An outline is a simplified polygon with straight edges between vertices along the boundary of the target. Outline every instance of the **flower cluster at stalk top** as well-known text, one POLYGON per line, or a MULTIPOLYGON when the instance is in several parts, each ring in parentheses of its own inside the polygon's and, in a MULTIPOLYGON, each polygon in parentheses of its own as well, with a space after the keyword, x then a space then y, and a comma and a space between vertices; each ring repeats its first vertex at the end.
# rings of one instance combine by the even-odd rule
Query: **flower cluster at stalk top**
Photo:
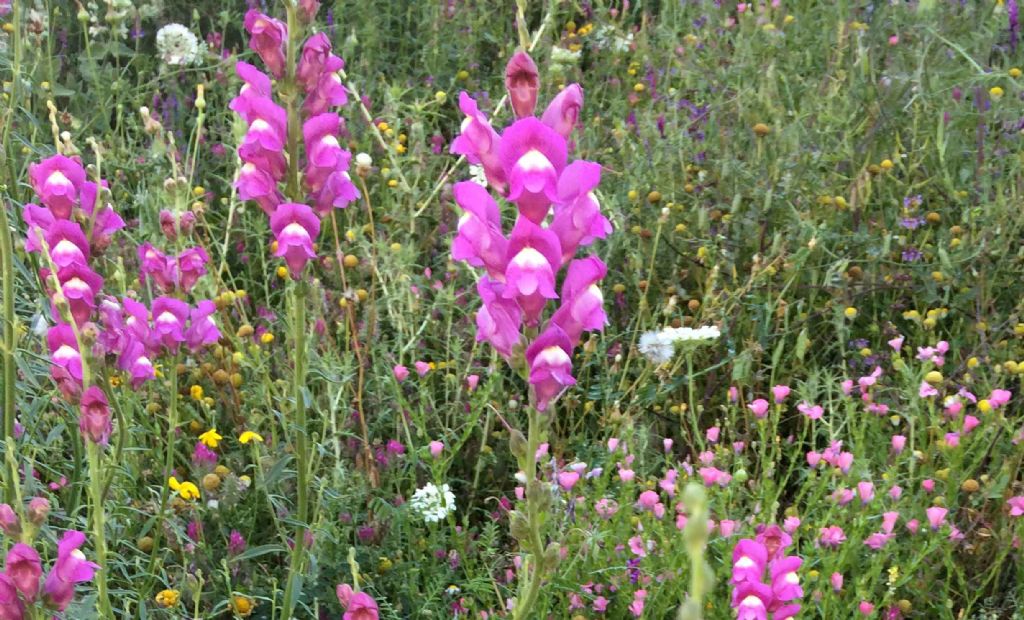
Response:
MULTIPOLYGON (((81 400, 83 436, 98 443, 106 443, 109 420, 106 400, 98 389, 81 390, 92 381, 85 375, 80 343, 90 347, 90 356, 100 361, 109 354, 116 360, 117 368, 129 375, 134 388, 156 377, 154 359, 162 353, 176 353, 184 346, 193 351, 216 342, 221 335, 212 317, 217 309, 212 301, 202 300, 194 306, 174 296, 157 297, 149 307, 132 297, 116 298, 103 294, 104 278, 94 270, 100 256, 125 223, 109 202, 110 193, 104 180, 98 184, 87 180, 86 170, 79 160, 58 154, 29 166, 29 179, 40 204, 27 203, 21 212, 27 228, 25 250, 43 255, 40 275, 51 301, 51 315, 55 323, 45 335, 51 356, 51 373, 65 397, 74 402, 81 400)), ((140 249, 141 270, 164 292, 187 293, 206 270, 207 254, 200 248, 191 248, 171 259, 146 243, 140 249)))
POLYGON ((487 341, 506 359, 525 355, 538 410, 543 411, 568 386, 573 384, 571 356, 584 331, 600 330, 607 323, 599 282, 606 276, 607 267, 596 255, 575 259, 577 250, 607 236, 612 231, 594 193, 601 176, 601 165, 583 160, 569 161, 570 137, 578 121, 584 95, 579 85, 572 84, 562 90, 551 102, 540 118, 534 116, 539 83, 536 65, 526 52, 517 52, 506 67, 506 85, 516 120, 499 134, 468 93, 460 94, 460 107, 465 116, 461 133, 452 143, 452 153, 465 155, 471 164, 481 167, 487 186, 467 180, 454 185, 454 198, 464 213, 452 244, 452 257, 484 270, 476 286, 483 305, 476 315, 477 341, 487 341), (508 236, 502 228, 501 208, 490 192, 515 205, 518 215, 508 236), (540 334, 530 342, 524 336, 524 326, 540 334), (555 311, 546 315, 549 300, 560 303, 555 311))
POLYGON ((432 483, 428 483, 423 487, 417 490, 411 498, 409 503, 412 509, 419 513, 428 523, 441 521, 456 510, 455 497, 447 483, 439 487, 432 483))
POLYGON ((296 67, 287 67, 286 48, 288 37, 287 25, 252 8, 246 15, 244 25, 250 36, 250 47, 259 55, 270 75, 243 61, 236 63, 236 72, 245 84, 228 106, 247 123, 248 129, 238 151, 242 166, 235 184, 241 199, 256 202, 269 217, 276 244, 275 256, 284 259, 293 277, 297 279, 307 262, 316 258, 314 245, 320 231, 320 218, 335 208, 343 208, 360 196, 348 173, 351 154, 340 146, 340 138, 345 129, 344 120, 330 109, 347 104, 347 94, 339 74, 345 62, 333 53, 329 39, 321 32, 305 40, 296 67), (300 137, 305 153, 302 170, 302 187, 289 189, 302 194, 285 197, 280 188, 289 170, 289 162, 285 152, 289 143, 289 123, 287 110, 275 102, 271 75, 278 80, 288 78, 304 97, 300 112, 303 120, 300 137))
POLYGON ((721 331, 715 326, 703 326, 698 328, 681 327, 677 328, 668 327, 658 331, 649 331, 641 335, 638 344, 639 351, 652 362, 656 364, 668 363, 673 358, 678 344, 683 343, 698 344, 718 339, 721 331))

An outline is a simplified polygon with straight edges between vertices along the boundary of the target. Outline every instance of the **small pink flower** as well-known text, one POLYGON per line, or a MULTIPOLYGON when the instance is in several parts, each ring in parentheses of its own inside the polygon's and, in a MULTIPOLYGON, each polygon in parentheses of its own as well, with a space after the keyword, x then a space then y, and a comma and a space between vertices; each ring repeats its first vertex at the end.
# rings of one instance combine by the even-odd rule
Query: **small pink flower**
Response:
POLYGON ((417 374, 421 377, 423 377, 430 372, 431 368, 430 364, 426 362, 420 361, 416 361, 414 364, 417 374))
POLYGON ((1009 514, 1013 517, 1019 517, 1024 516, 1024 496, 1015 496, 1006 501, 1009 508, 1009 514))
POLYGON ((794 516, 790 516, 785 519, 783 524, 783 528, 786 532, 791 534, 796 531, 799 527, 801 523, 801 518, 794 516))
POLYGON ((730 386, 728 390, 728 398, 729 402, 734 403, 738 402, 739 396, 739 389, 735 386, 730 386))
POLYGON ((998 389, 993 390, 988 399, 989 403, 996 408, 1000 407, 1008 403, 1012 397, 1012 392, 1008 390, 998 389))
POLYGON ((764 399, 757 399, 747 405, 750 411, 754 414, 755 418, 762 419, 766 417, 769 407, 769 403, 764 399))
POLYGON ((919 387, 918 393, 920 398, 927 398, 932 397, 940 395, 939 394, 938 390, 925 381, 922 381, 919 387))
POLYGON ((860 613, 865 616, 868 616, 872 614, 875 608, 873 604, 867 601, 860 601, 858 608, 860 613))
POLYGON ((928 508, 925 512, 930 526, 932 530, 938 530, 945 521, 946 516, 948 512, 946 508, 935 506, 928 508))
POLYGON ((844 394, 848 396, 852 393, 854 381, 848 379, 841 382, 841 388, 844 394))
POLYGON ((901 453, 904 449, 906 444, 907 438, 902 435, 893 435, 891 439, 891 444, 893 452, 897 454, 901 453))
POLYGON ((429 451, 432 457, 436 459, 440 457, 445 447, 444 443, 438 440, 434 440, 429 443, 429 451))
POLYGON ((966 415, 964 418, 962 431, 964 435, 968 434, 975 428, 980 424, 980 420, 974 416, 970 415, 966 415))
POLYGON ((670 438, 664 438, 663 441, 663 451, 667 454, 671 452, 674 441, 670 438))
POLYGON ((860 497, 862 504, 868 504, 874 497, 874 484, 868 481, 862 481, 857 484, 858 496, 860 497))
POLYGON ((819 543, 823 546, 827 547, 836 548, 847 539, 841 527, 835 526, 829 526, 820 529, 819 543))
POLYGON ((656 492, 649 490, 641 493, 637 502, 638 506, 644 509, 649 510, 653 509, 656 504, 658 503, 660 498, 656 492))
POLYGON ((892 532, 899 517, 899 513, 894 511, 889 511, 882 514, 882 530, 886 533, 890 533, 892 532))
POLYGON ((717 443, 719 439, 720 435, 720 427, 715 426, 707 429, 706 433, 706 437, 709 442, 713 443, 717 443))
POLYGON ((580 478, 580 473, 573 471, 563 471, 558 474, 557 479, 558 483, 562 490, 567 492, 573 488, 580 478))
POLYGON ((935 484, 934 480, 930 479, 926 479, 922 481, 921 486, 926 492, 930 493, 934 490, 935 484))
POLYGON ((838 593, 842 590, 844 581, 843 575, 838 572, 833 572, 830 577, 830 582, 834 591, 838 593))
POLYGON ((404 381, 409 375, 409 369, 403 365, 399 364, 393 367, 393 374, 396 380, 400 383, 404 381))
POLYGON ((808 418, 808 419, 815 420, 821 419, 823 415, 823 408, 819 405, 811 405, 805 401, 804 401, 797 405, 797 410, 808 418))
POLYGON ((466 377, 466 385, 469 392, 475 391, 479 383, 480 377, 476 374, 471 374, 466 377))
POLYGON ((891 499, 897 500, 901 497, 902 493, 902 488, 898 485, 893 485, 890 489, 888 493, 891 499))
POLYGON ((888 344, 894 351, 899 352, 903 345, 905 339, 902 335, 889 340, 888 344))
POLYGON ((632 470, 623 468, 619 470, 619 477, 622 482, 632 482, 635 477, 635 472, 632 470))
POLYGON ((919 520, 915 519, 910 519, 906 524, 907 529, 913 534, 915 534, 918 532, 920 524, 919 520))
POLYGON ((774 401, 777 405, 783 403, 790 393, 791 391, 790 387, 783 385, 776 385, 771 388, 773 396, 774 401))

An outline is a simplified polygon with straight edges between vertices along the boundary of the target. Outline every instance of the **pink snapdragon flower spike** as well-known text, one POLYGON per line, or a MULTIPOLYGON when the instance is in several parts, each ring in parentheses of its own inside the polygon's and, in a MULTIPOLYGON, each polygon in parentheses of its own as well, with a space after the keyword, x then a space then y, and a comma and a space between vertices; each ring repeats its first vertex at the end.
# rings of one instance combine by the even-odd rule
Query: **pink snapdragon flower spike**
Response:
POLYGON ((475 267, 484 267, 490 276, 500 280, 504 280, 507 261, 508 241, 501 232, 501 217, 498 205, 484 187, 470 181, 456 183, 452 191, 456 202, 465 212, 458 222, 458 233, 452 242, 452 257, 456 260, 462 260, 475 267))
POLYGON ((508 263, 505 272, 506 287, 503 294, 508 298, 515 298, 523 310, 525 322, 529 325, 537 325, 547 299, 559 298, 555 290, 555 274, 561 264, 561 250, 557 236, 549 230, 541 227, 526 217, 519 217, 513 229, 507 250, 508 263))
POLYGON ((486 341, 508 360, 512 356, 514 347, 520 343, 521 335, 522 314, 517 302, 504 296, 505 285, 485 276, 478 281, 477 290, 483 303, 476 315, 477 334, 476 338, 478 342, 486 341))
POLYGON ((40 239, 45 237, 46 233, 54 223, 55 219, 50 209, 38 205, 33 203, 26 203, 22 210, 22 216, 27 228, 27 234, 25 240, 25 249, 28 253, 41 251, 40 239))
POLYGON ((207 273, 206 265, 210 259, 208 254, 205 249, 200 246, 196 246, 185 250, 176 257, 178 273, 178 280, 177 285, 179 290, 185 293, 190 293, 200 277, 207 273))
POLYGON ((802 559, 796 556, 788 556, 773 563, 770 570, 771 574, 772 591, 775 597, 784 601, 788 601, 802 597, 804 593, 797 572, 803 563, 802 559))
POLYGON ((42 572, 40 556, 32 547, 22 543, 15 543, 6 555, 5 564, 5 572, 16 588, 28 602, 33 602, 38 594, 42 572))
POLYGON ((106 446, 112 431, 112 423, 108 400, 100 388, 93 384, 83 393, 80 404, 79 430, 83 438, 99 445, 106 446))
POLYGON ((506 174, 498 154, 498 148, 501 140, 487 118, 479 109, 475 100, 463 91, 459 101, 460 109, 466 116, 462 124, 460 135, 453 140, 450 149, 452 153, 463 155, 472 163, 482 165, 489 184, 497 191, 503 194, 507 186, 506 174))
POLYGON ((303 137, 307 152, 307 164, 304 174, 304 180, 311 191, 319 191, 324 185, 327 179, 335 170, 348 168, 351 155, 341 147, 337 137, 342 125, 342 119, 335 113, 323 113, 306 120, 303 125, 303 137))
POLYGON ((577 84, 573 83, 564 88, 549 104, 542 115, 541 120, 567 140, 579 121, 580 112, 583 104, 583 89, 577 84))
POLYGON ((276 180, 282 179, 287 171, 287 166, 284 151, 287 140, 287 112, 268 98, 258 98, 251 102, 250 114, 252 118, 247 132, 238 150, 239 155, 243 162, 252 163, 269 174, 276 180))
POLYGON ((156 286, 164 293, 171 293, 175 290, 176 270, 173 258, 168 256, 148 243, 143 243, 138 248, 138 252, 140 267, 140 276, 148 276, 156 286))
POLYGON ((303 112, 308 116, 314 116, 324 112, 331 108, 345 105, 348 101, 347 91, 338 72, 344 68, 344 61, 336 56, 329 56, 314 88, 309 92, 303 105, 303 112))
POLYGON ((565 332, 555 325, 551 325, 526 349, 526 357, 529 369, 529 382, 535 389, 537 410, 542 412, 569 386, 576 382, 571 373, 571 362, 572 344, 565 332))
POLYGON ((737 620, 765 620, 769 618, 768 607, 772 600, 771 588, 759 581, 751 581, 740 584, 734 591, 734 604, 737 620))
POLYGON ((284 203, 279 206, 271 217, 270 224, 278 245, 275 256, 284 258, 294 279, 298 279, 306 263, 317 256, 313 245, 320 232, 320 221, 309 206, 296 203, 284 203))
POLYGON ((559 200, 557 188, 559 176, 566 165, 567 147, 565 139, 553 130, 535 118, 527 117, 517 121, 503 132, 498 149, 500 160, 507 176, 509 185, 508 200, 516 202, 522 215, 538 224, 545 218, 552 203, 559 200))
POLYGON ((100 568, 97 564, 87 561, 80 548, 85 542, 86 538, 81 532, 73 531, 67 531, 58 543, 58 556, 47 577, 43 586, 45 600, 59 611, 64 611, 70 603, 74 595, 74 589, 76 584, 90 581, 100 568))
POLYGON ((296 78, 308 92, 314 89, 324 69, 327 60, 331 55, 332 46, 326 34, 322 32, 312 36, 304 42, 296 72, 296 78))
POLYGON ((521 118, 533 116, 538 97, 539 79, 537 67, 532 58, 525 51, 517 51, 507 63, 505 73, 505 83, 511 105, 516 117, 521 118))
POLYGON ((280 78, 284 76, 286 62, 284 45, 288 35, 286 25, 282 22, 265 15, 254 9, 250 9, 244 16, 244 27, 251 35, 250 46, 260 57, 275 78, 280 78))
POLYGON ((43 204, 49 208, 56 219, 70 219, 74 207, 79 205, 79 194, 86 179, 85 170, 78 161, 59 154, 50 157, 38 163, 29 165, 29 177, 31 185, 43 204))

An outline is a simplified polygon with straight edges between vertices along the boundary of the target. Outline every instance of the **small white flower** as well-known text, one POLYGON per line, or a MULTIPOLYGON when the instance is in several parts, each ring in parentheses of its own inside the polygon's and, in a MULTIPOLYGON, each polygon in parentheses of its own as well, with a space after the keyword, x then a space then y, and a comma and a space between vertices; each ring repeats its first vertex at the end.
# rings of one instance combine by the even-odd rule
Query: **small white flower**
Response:
POLYGON ((188 28, 180 24, 173 23, 162 27, 157 33, 156 42, 159 53, 165 64, 175 66, 189 65, 195 63, 199 58, 200 47, 198 39, 188 28))
POLYGON ((664 338, 662 332, 649 331, 641 335, 638 346, 641 353, 653 363, 660 365, 671 360, 674 354, 674 346, 672 342, 664 338))
POLYGON ((355 162, 357 166, 361 166, 368 167, 372 166, 373 161, 370 155, 364 152, 359 152, 355 157, 355 162))
POLYGON ((444 484, 439 488, 432 483, 427 483, 424 487, 417 490, 411 498, 409 503, 413 510, 419 513, 427 523, 438 522, 444 519, 451 513, 456 510, 455 497, 448 484, 444 484))
POLYGON ((486 188, 488 184, 483 166, 481 165, 472 164, 469 166, 470 180, 479 185, 486 188))

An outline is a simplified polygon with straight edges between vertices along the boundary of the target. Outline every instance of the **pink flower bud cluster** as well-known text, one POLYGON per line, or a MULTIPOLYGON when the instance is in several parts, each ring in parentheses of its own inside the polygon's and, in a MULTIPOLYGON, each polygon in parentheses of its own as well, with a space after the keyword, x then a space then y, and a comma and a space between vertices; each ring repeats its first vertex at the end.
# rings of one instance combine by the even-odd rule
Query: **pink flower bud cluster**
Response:
POLYGON ((607 273, 606 265, 595 255, 574 259, 577 250, 609 235, 612 226, 602 214, 594 192, 601 178, 601 165, 583 160, 568 162, 569 138, 577 123, 582 100, 582 90, 576 83, 565 88, 550 104, 540 119, 533 116, 539 82, 536 67, 527 54, 521 51, 512 57, 506 70, 506 83, 517 120, 499 134, 465 91, 460 96, 460 108, 466 116, 461 133, 452 143, 452 152, 464 155, 472 163, 482 167, 490 189, 505 201, 514 204, 518 214, 508 237, 502 229, 500 206, 487 189, 471 181, 454 185, 454 198, 464 213, 452 244, 452 257, 484 270, 477 287, 483 306, 476 315, 478 341, 487 341, 507 359, 522 352, 529 367, 529 381, 534 389, 537 409, 543 411, 568 386, 573 384, 571 356, 584 331, 600 330, 607 322, 599 283, 607 273), (531 342, 525 342, 523 328, 537 329, 539 335, 531 342), (559 308, 545 318, 545 310, 550 300, 560 300, 559 308))
MULTIPOLYGON (((332 53, 331 43, 323 32, 306 39, 293 75, 287 66, 287 25, 254 9, 245 15, 245 28, 250 34, 250 46, 259 56, 271 75, 246 62, 237 62, 235 71, 245 84, 229 105, 247 124, 248 129, 238 151, 242 164, 236 183, 241 199, 257 202, 268 216, 278 245, 274 256, 284 258, 293 277, 298 278, 306 263, 316 257, 314 244, 320 230, 319 218, 335 208, 343 208, 360 196, 348 173, 351 154, 341 146, 339 139, 344 131, 344 120, 329 109, 347 104, 347 94, 339 73, 344 67, 344 61, 332 53), (305 154, 302 181, 306 203, 286 202, 280 186, 288 171, 289 120, 287 111, 274 101, 273 85, 270 76, 280 79, 293 76, 293 86, 303 95, 301 136, 305 154)), ((315 3, 307 2, 308 8, 302 9, 306 19, 316 14, 315 3)))

